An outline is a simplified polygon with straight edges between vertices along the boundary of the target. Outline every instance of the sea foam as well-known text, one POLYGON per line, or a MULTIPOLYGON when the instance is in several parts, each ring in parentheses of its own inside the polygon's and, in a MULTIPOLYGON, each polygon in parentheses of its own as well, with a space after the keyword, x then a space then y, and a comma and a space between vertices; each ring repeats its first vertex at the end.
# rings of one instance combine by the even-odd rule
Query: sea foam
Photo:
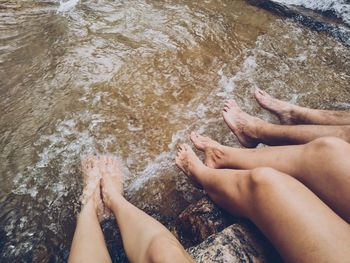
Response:
POLYGON ((73 9, 74 9, 74 8, 79 2, 79 0, 73 0, 63 1, 61 0, 60 3, 60 5, 57 10, 57 13, 62 13, 67 12, 73 9))
POLYGON ((303 7, 317 11, 326 12, 331 12, 335 14, 338 18, 342 20, 345 24, 350 25, 350 2, 346 0, 272 0, 275 2, 283 4, 303 6, 303 7))

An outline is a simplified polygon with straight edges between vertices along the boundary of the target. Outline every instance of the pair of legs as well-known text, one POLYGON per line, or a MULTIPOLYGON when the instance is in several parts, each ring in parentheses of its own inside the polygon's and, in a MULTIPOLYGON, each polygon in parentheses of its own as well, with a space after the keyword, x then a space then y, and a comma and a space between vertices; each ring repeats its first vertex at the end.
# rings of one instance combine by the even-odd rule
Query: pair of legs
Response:
POLYGON ((336 138, 322 138, 305 145, 293 146, 270 147, 259 149, 236 149, 223 146, 208 138, 192 133, 191 140, 198 149, 205 152, 205 166, 187 144, 181 146, 176 160, 177 165, 193 180, 202 186, 214 201, 232 214, 248 218, 257 225, 260 229, 272 242, 286 262, 348 262, 350 255, 350 227, 347 222, 350 222, 350 199, 349 195, 350 177, 346 172, 350 168, 345 155, 350 154, 350 145, 336 138), (224 167, 241 169, 240 170, 218 169, 224 167))
POLYGON ((308 143, 317 138, 328 136, 334 136, 344 140, 350 143, 350 111, 334 111, 310 109, 302 107, 278 100, 272 97, 262 90, 257 89, 255 92, 255 98, 262 107, 277 115, 283 125, 277 125, 266 122, 258 118, 253 117, 242 111, 233 100, 228 101, 225 106, 223 113, 224 119, 230 128, 236 135, 243 146, 251 148, 256 146, 257 144, 262 143, 269 145, 279 145, 302 144, 308 143))
POLYGON ((194 262, 176 239, 164 226, 154 219, 128 202, 122 195, 123 189, 123 179, 118 162, 115 158, 107 156, 89 157, 82 164, 84 173, 86 180, 86 185, 83 195, 87 199, 78 218, 77 225, 72 244, 69 262, 112 262, 108 252, 98 218, 99 212, 103 210, 101 206, 105 206, 113 212, 121 232, 124 248, 130 262, 149 262, 153 263, 162 262, 194 262), (90 190, 94 184, 93 191, 90 190))
POLYGON ((181 145, 176 161, 177 165, 191 178, 203 187, 215 202, 233 214, 249 218, 260 228, 276 247, 286 262, 348 262, 350 255, 350 225, 350 198, 349 194, 350 186, 350 165, 348 161, 350 154, 350 145, 339 138, 349 141, 350 111, 337 112, 313 110, 296 106, 273 98, 261 90, 257 90, 255 96, 260 105, 276 114, 286 126, 269 124, 242 111, 233 100, 226 103, 223 114, 225 121, 244 146, 253 148, 260 142, 270 145, 303 144, 255 149, 239 149, 223 146, 209 138, 192 133, 191 139, 197 149, 205 152, 205 166, 188 145, 181 145), (309 124, 307 125, 290 125, 292 124, 309 124), (338 137, 323 137, 331 135, 338 137))

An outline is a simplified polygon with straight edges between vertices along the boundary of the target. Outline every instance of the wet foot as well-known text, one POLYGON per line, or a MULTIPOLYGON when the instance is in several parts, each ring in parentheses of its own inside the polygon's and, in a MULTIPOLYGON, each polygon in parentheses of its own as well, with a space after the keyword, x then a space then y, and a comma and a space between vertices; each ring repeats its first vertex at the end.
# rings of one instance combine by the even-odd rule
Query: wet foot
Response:
POLYGON ((264 122, 261 119, 251 116, 240 109, 237 104, 234 100, 228 100, 225 104, 223 111, 223 116, 226 123, 238 139, 240 143, 244 146, 248 148, 252 148, 256 147, 259 143, 258 137, 257 135, 260 124, 261 126, 264 122))
POLYGON ((104 204, 110 209, 112 209, 113 204, 120 198, 123 196, 123 176, 118 159, 112 156, 104 156, 103 158, 105 165, 102 170, 102 178, 101 182, 102 190, 102 195, 104 204))
POLYGON ((81 166, 82 164, 82 171, 84 179, 84 184, 85 186, 81 198, 81 202, 83 207, 90 207, 95 211, 98 218, 100 222, 103 220, 105 212, 105 207, 101 199, 100 184, 101 175, 100 170, 100 161, 99 157, 94 156, 90 156, 83 160, 81 166))
POLYGON ((255 97, 258 103, 264 108, 270 111, 276 115, 279 119, 282 124, 294 124, 292 113, 295 109, 297 106, 284 101, 279 100, 275 98, 274 98, 264 91, 256 88, 255 93, 255 97))
POLYGON ((176 164, 190 179, 197 187, 201 187, 200 181, 198 177, 199 173, 200 175, 200 170, 204 168, 205 167, 204 165, 199 158, 195 154, 190 146, 186 144, 182 144, 179 148, 176 159, 176 164))
POLYGON ((211 168, 217 169, 223 167, 224 155, 225 157, 224 153, 223 146, 217 142, 208 137, 199 135, 197 133, 193 132, 192 132, 190 136, 190 138, 194 145, 197 149, 204 152, 205 154, 205 162, 204 160, 205 165, 211 168))

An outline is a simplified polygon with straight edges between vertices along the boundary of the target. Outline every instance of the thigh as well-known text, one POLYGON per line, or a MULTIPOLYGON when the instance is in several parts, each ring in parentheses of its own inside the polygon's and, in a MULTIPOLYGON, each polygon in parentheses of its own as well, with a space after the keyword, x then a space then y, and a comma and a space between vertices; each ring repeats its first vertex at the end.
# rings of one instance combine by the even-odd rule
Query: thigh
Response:
POLYGON ((339 215, 350 223, 350 144, 342 140, 332 137, 324 137, 314 141, 305 146, 305 150, 303 154, 299 166, 299 173, 300 175, 298 179, 316 194, 339 215))
POLYGON ((334 212, 313 193, 301 183, 292 177, 277 171, 270 168, 262 168, 253 170, 251 175, 250 200, 250 219, 260 228, 276 247, 287 262, 345 262, 349 260, 350 256, 350 228, 348 224, 334 212))

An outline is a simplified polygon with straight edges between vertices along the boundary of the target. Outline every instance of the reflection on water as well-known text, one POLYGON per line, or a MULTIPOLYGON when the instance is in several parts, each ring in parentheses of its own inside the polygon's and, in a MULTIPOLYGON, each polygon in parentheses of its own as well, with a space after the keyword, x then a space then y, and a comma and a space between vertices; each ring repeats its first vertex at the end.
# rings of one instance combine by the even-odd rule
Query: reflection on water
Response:
MULTIPOLYGON (((58 262, 66 260, 75 225, 75 216, 79 209, 79 197, 82 187, 79 165, 81 157, 90 153, 113 153, 121 158, 127 177, 127 196, 134 203, 159 219, 170 227, 174 218, 191 202, 203 194, 192 187, 172 163, 177 143, 186 141, 189 131, 194 130, 205 133, 226 144, 238 145, 221 120, 220 112, 224 99, 234 97, 245 110, 273 121, 272 117, 260 109, 252 99, 251 92, 255 87, 260 87, 279 97, 304 105, 327 108, 348 107, 350 71, 350 50, 326 35, 314 33, 249 5, 242 1, 154 1, 136 0, 131 1, 89 0, 77 2, 65 12, 56 12, 63 6, 57 1, 24 1, 12 2, 0 0, 0 172, 2 181, 0 195, 0 246, 2 259, 42 262, 52 260, 58 262)), ((110 222, 103 226, 108 234, 107 239, 113 253, 118 254, 114 240, 114 225, 110 222)))

